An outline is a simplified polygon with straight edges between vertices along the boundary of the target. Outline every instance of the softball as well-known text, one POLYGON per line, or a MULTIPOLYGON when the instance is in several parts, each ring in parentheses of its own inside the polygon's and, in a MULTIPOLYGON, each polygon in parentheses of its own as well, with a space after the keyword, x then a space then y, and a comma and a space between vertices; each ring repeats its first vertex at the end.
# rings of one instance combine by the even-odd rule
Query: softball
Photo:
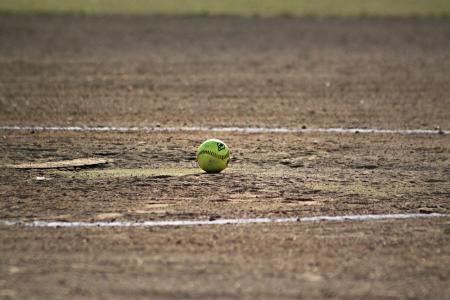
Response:
POLYGON ((228 147, 225 143, 220 140, 216 139, 209 139, 202 143, 199 147, 197 151, 197 161, 200 168, 208 173, 218 173, 225 169, 228 165, 230 158, 230 151, 228 147))

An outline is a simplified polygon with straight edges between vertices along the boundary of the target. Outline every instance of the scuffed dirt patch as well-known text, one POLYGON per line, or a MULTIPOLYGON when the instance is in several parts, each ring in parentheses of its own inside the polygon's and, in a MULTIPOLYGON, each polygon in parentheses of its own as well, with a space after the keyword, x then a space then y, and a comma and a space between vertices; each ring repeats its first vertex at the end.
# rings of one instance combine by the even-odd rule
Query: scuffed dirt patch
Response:
POLYGON ((241 217, 263 217, 418 212, 428 211, 446 213, 450 211, 448 200, 450 193, 448 163, 450 159, 450 136, 410 136, 337 134, 239 134, 225 133, 218 136, 229 145, 233 154, 229 168, 219 174, 204 174, 196 165, 196 149, 201 142, 210 137, 208 133, 94 133, 58 132, 4 132, 1 164, 32 162, 39 160, 59 160, 68 157, 92 155, 100 152, 103 159, 115 159, 106 167, 89 170, 71 170, 61 171, 0 169, 1 194, 4 200, 0 204, 0 217, 4 219, 47 220, 63 214, 67 220, 95 220, 99 214, 118 213, 117 220, 148 220, 230 218, 241 217), (295 167, 285 162, 305 162, 295 167), (361 168, 360 165, 376 165, 378 168, 361 168), (149 209, 153 205, 162 207, 149 209))
POLYGON ((169 168, 147 169, 125 169, 117 168, 115 169, 109 169, 86 171, 66 171, 56 172, 55 175, 61 174, 67 177, 73 178, 84 179, 103 179, 123 177, 157 177, 161 178, 163 177, 184 176, 188 175, 204 173, 203 171, 197 168, 169 168))

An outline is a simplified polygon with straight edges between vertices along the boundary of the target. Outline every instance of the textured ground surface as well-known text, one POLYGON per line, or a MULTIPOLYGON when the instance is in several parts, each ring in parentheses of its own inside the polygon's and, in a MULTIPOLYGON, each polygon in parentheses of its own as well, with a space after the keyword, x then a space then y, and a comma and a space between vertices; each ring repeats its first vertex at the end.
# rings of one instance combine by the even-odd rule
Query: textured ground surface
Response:
POLYGON ((316 224, 233 226, 145 229, 43 229, 1 228, 0 259, 1 292, 4 298, 33 299, 65 298, 78 299, 92 298, 107 299, 123 299, 132 297, 139 299, 173 299, 177 298, 212 299, 296 299, 300 298, 337 299, 449 299, 449 246, 450 222, 446 219, 365 223, 326 223, 316 224))
POLYGON ((119 134, 115 133, 15 132, 3 132, 2 145, 2 165, 31 161, 53 161, 70 158, 101 157, 115 161, 102 169, 71 171, 19 170, 3 169, 1 173, 2 195, 5 200, 0 205, 3 218, 86 220, 107 219, 108 213, 114 213, 109 219, 154 219, 275 216, 313 214, 339 215, 357 213, 450 212, 450 169, 450 139, 449 135, 414 136, 350 134, 346 135, 320 134, 220 134, 233 151, 231 167, 219 175, 189 174, 196 170, 195 159, 196 146, 211 135, 206 133, 131 133, 119 134), (145 170, 161 170, 161 177, 145 176, 145 170), (163 176, 179 168, 181 176, 163 176), (50 180, 35 180, 39 176, 50 180))
POLYGON ((446 20, 351 20, 244 19, 234 18, 129 18, 35 17, 25 18, 0 16, 0 119, 3 124, 20 124, 171 125, 209 125, 341 127, 353 126, 410 128, 450 128, 449 112, 450 22, 446 20))
MULTIPOLYGON (((0 16, 0 125, 226 126, 309 127, 450 128, 449 98, 450 24, 447 20, 320 20, 211 18, 38 17, 0 16)), ((214 136, 208 133, 118 133, 1 131, 0 141, 0 220, 30 220, 88 221, 210 219, 242 217, 271 217, 388 213, 450 213, 450 135, 334 134, 246 134, 214 133, 232 148, 232 166, 220 175, 197 174, 194 151, 203 140, 214 136), (83 158, 104 158, 113 161, 103 167, 56 170, 16 170, 4 165, 83 158)), ((44 229, 0 226, 0 299, 89 298, 107 299, 140 298, 172 299, 177 298, 263 299, 284 298, 447 299, 450 295, 450 220, 445 219, 348 223, 304 223, 284 225, 211 226, 140 229, 44 229)))

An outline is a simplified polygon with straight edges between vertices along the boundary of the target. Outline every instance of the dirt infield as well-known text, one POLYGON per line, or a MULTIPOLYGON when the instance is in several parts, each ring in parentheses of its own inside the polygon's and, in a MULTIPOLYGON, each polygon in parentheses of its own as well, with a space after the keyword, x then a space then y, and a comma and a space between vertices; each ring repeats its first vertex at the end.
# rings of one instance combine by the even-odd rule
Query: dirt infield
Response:
POLYGON ((33 299, 63 298, 80 299, 92 298, 103 299, 122 299, 131 297, 137 299, 176 299, 183 298, 206 299, 296 299, 300 298, 311 299, 391 299, 420 298, 446 299, 449 292, 449 263, 450 255, 448 245, 450 226, 448 219, 439 221, 406 221, 363 223, 342 223, 285 225, 267 226, 263 225, 156 229, 22 229, 0 228, 0 262, 4 267, 0 269, 0 277, 4 280, 1 287, 4 298, 33 299))
MULTIPOLYGON (((450 129, 450 38, 449 20, 352 20, 132 17, 26 17, 0 16, 0 126, 13 125, 103 126, 243 126, 324 128, 328 127, 450 129)), ((278 133, 184 132, 85 132, 0 130, 0 220, 39 221, 80 221, 211 220, 237 218, 406 213, 450 213, 450 135, 446 134, 278 133), (225 140, 232 152, 231 166, 219 175, 200 174, 195 163, 196 146, 211 136, 225 140), (80 159, 85 158, 103 159, 108 165, 45 170, 15 169, 6 165, 80 159)), ((448 299, 450 292, 450 219, 365 222, 238 225, 157 228, 30 228, 0 225, 0 299, 122 299, 126 298, 309 299, 448 299)))
POLYGON ((119 125, 208 125, 340 127, 426 128, 450 128, 448 71, 450 67, 450 22, 446 20, 313 20, 291 19, 98 17, 28 17, 0 16, 0 51, 0 119, 3 124, 62 125, 66 124, 119 125))
MULTIPOLYGON (((208 134, 129 133, 3 132, 2 147, 2 163, 44 161, 87 156, 107 157, 115 161, 105 168, 53 170, 25 170, 1 169, 1 219, 28 221, 37 220, 79 221, 210 220, 232 217, 272 217, 382 213, 449 212, 449 135, 422 136, 303 134, 225 134, 221 136, 234 151, 230 168, 220 175, 182 174, 188 170, 194 170, 195 148, 208 134), (151 176, 148 170, 160 170, 163 175, 176 168, 181 174, 151 176)), ((10 298, 48 297, 95 298, 145 298, 149 296, 162 299, 187 298, 250 299, 289 298, 426 298, 445 299, 449 292, 449 220, 445 218, 436 220, 397 221, 339 224, 253 225, 159 229, 29 229, 18 227, 0 227, 3 294, 10 298)))
POLYGON ((259 217, 292 216, 306 214, 323 214, 340 215, 347 214, 417 212, 450 212, 449 158, 450 136, 419 136, 304 134, 223 134, 219 136, 233 149, 230 169, 219 175, 189 174, 189 170, 195 168, 195 147, 209 137, 209 133, 169 133, 115 133, 19 132, 5 132, 2 142, 4 157, 2 164, 31 161, 47 161, 94 156, 114 160, 109 166, 94 173, 87 171, 35 171, 4 169, 2 173, 3 194, 9 201, 2 217, 37 219, 92 220, 107 219, 108 213, 113 213, 109 219, 128 220, 233 217, 259 217), (145 176, 145 172, 133 177, 133 170, 159 169, 163 175, 165 170, 179 169, 182 176, 145 176), (42 175, 50 180, 35 180, 42 175))

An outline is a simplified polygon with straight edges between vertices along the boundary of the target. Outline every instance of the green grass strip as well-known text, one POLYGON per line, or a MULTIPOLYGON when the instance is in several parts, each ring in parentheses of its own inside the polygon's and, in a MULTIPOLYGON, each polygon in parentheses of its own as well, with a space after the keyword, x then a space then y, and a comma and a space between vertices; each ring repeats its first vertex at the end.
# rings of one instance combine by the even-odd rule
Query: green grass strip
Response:
POLYGON ((53 14, 98 15, 218 15, 253 16, 301 16, 324 17, 437 17, 450 16, 450 0, 445 0, 0 0, 0 13, 7 14, 53 14))

